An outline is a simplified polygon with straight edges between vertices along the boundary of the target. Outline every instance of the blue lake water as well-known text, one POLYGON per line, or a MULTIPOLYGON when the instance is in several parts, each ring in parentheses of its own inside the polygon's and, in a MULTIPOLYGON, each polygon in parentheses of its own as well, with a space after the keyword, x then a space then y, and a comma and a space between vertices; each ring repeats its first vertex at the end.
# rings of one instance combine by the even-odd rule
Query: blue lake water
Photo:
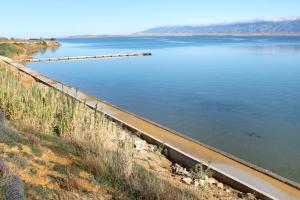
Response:
POLYGON ((55 57, 71 55, 91 55, 111 53, 146 52, 154 53, 149 57, 137 57, 127 58, 41 63, 31 63, 29 67, 63 82, 74 86, 90 94, 182 133, 188 136, 279 174, 300 183, 300 37, 143 37, 139 38, 66 39, 60 40, 62 47, 55 51, 48 50, 34 57, 55 57))

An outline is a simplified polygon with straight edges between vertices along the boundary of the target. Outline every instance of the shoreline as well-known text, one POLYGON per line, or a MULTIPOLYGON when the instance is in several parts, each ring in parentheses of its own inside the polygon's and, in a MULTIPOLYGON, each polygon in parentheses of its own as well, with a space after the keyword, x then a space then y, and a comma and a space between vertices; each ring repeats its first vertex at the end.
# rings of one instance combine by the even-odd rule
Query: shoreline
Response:
POLYGON ((62 83, 51 78, 34 71, 26 66, 22 65, 11 59, 0 57, 0 59, 23 73, 32 77, 38 82, 55 89, 85 104, 91 108, 103 113, 112 120, 121 123, 124 127, 132 131, 133 133, 138 132, 141 134, 141 138, 152 144, 159 146, 163 146, 167 150, 169 159, 176 163, 180 163, 189 168, 196 163, 201 163, 209 167, 213 170, 216 179, 232 187, 241 191, 250 192, 255 194, 260 198, 284 198, 290 199, 289 197, 294 195, 300 198, 299 190, 300 186, 296 183, 272 173, 267 170, 248 163, 231 155, 194 140, 184 135, 134 114, 129 112, 109 103, 80 91, 73 87, 62 83), (209 161, 213 161, 210 165, 209 161))
POLYGON ((39 52, 42 52, 48 49, 56 49, 60 47, 60 43, 57 41, 53 39, 53 40, 44 39, 36 40, 24 40, 16 39, 12 40, 6 39, 0 39, 0 52, 3 51, 1 55, 1 52, 0 55, 10 57, 17 60, 24 59, 28 59, 32 58, 33 55, 39 52))
MULTIPOLYGON (((33 89, 32 93, 30 91, 30 87, 38 86, 36 88, 43 88, 42 91, 52 91, 60 96, 64 96, 64 101, 55 94, 55 99, 51 98, 46 98, 46 102, 55 102, 57 99, 58 108, 66 109, 66 106, 71 110, 75 108, 71 108, 65 104, 65 101, 72 100, 72 102, 76 102, 81 105, 81 107, 85 109, 80 109, 79 115, 89 112, 91 115, 87 116, 87 121, 92 120, 96 113, 95 111, 97 110, 97 117, 99 113, 101 117, 102 116, 106 116, 104 121, 101 118, 102 123, 105 122, 116 124, 116 128, 119 129, 116 136, 110 134, 112 141, 108 138, 110 140, 105 140, 105 144, 104 146, 109 145, 107 144, 114 145, 119 144, 119 140, 115 141, 117 138, 121 139, 125 136, 122 134, 127 134, 134 139, 134 145, 137 152, 139 154, 140 160, 136 160, 138 165, 141 161, 153 165, 157 166, 153 168, 152 167, 146 168, 153 171, 153 176, 154 176, 151 180, 155 177, 156 182, 164 187, 169 187, 166 191, 171 194, 159 193, 160 186, 156 184, 152 185, 152 181, 149 184, 144 178, 140 179, 134 176, 134 181, 138 181, 141 185, 146 183, 146 190, 152 190, 152 192, 162 194, 168 196, 175 196, 179 193, 172 191, 168 191, 174 186, 177 191, 188 192, 192 192, 191 194, 207 195, 205 193, 208 192, 207 196, 208 195, 218 195, 221 197, 229 197, 225 199, 231 200, 239 198, 249 200, 247 197, 251 197, 252 200, 256 199, 253 194, 243 193, 231 187, 220 182, 214 178, 211 178, 211 175, 206 171, 202 171, 202 168, 200 169, 202 174, 200 179, 194 177, 192 169, 187 169, 181 166, 176 163, 172 163, 165 155, 166 147, 153 145, 138 137, 139 135, 133 130, 129 127, 123 124, 121 124, 117 121, 104 114, 100 108, 96 106, 90 105, 93 97, 87 95, 84 97, 82 92, 78 91, 79 90, 74 91, 77 98, 73 99, 75 98, 67 91, 71 89, 70 86, 66 85, 33 71, 25 66, 18 63, 11 59, 0 56, 0 66, 6 68, 10 71, 13 71, 21 77, 21 85, 24 84, 29 90, 29 94, 35 94, 36 94, 36 89, 33 89), (168 181, 163 185, 159 183, 159 180, 168 181), (170 188, 167 183, 170 183, 172 187, 170 188), (151 159, 144 159, 151 156, 151 159), (201 185, 198 180, 201 180, 201 185), (57 87, 53 87, 54 84, 57 87), (203 191, 206 192, 202 194, 203 191), (2 63, 5 65, 1 65, 2 63)), ((87 132, 83 132, 82 136, 85 138, 78 137, 80 143, 87 143, 86 147, 93 146, 93 141, 96 149, 101 148, 102 143, 104 140, 99 140, 102 141, 100 144, 98 141, 90 140, 89 129, 87 132), (87 134, 88 135, 86 138, 83 136, 87 134)), ((21 124, 29 118, 33 120, 30 116, 30 111, 28 116, 27 112, 23 113, 17 109, 16 112, 20 112, 24 119, 20 121, 11 121, 13 125, 17 124, 21 124)), ((48 107, 43 103, 45 99, 40 99, 40 95, 36 96, 34 95, 29 98, 31 99, 35 99, 37 103, 34 105, 39 105, 43 107, 48 107)), ((97 132, 98 138, 106 138, 107 133, 103 132, 97 132)), ((109 156, 106 158, 106 154, 100 156, 93 160, 97 160, 104 161, 100 158, 104 157, 103 159, 109 159, 109 156)), ((15 97, 20 96, 24 98, 23 93, 19 93, 17 88, 15 97)), ((3 149, 8 149, 7 155, 11 150, 7 148, 4 144, 0 142, 0 147, 4 145, 3 149)), ((64 135, 57 137, 56 135, 56 140, 64 140, 64 135)), ((133 162, 129 160, 125 160, 126 162, 122 159, 120 164, 133 162)), ((40 134, 45 134, 50 133, 50 136, 52 136, 51 132, 44 131, 44 127, 43 130, 40 134)), ((146 178, 147 178, 149 173, 147 172, 140 174, 146 178)), ((7 100, 8 102, 12 101, 16 102, 17 100, 13 98, 7 100)), ((74 134, 74 139, 79 136, 76 131, 74 134)), ((2 85, 4 93, 8 88, 2 85)), ((183 199, 181 198, 162 198, 165 199, 183 199)), ((7 80, 13 80, 18 79, 11 77, 7 80)), ((38 116, 37 122, 42 122, 38 116)), ((126 148, 122 150, 124 150, 124 157, 126 154, 126 148)), ((41 113, 47 110, 42 108, 41 113)), ((93 131, 96 127, 92 125, 93 131)), ((25 104, 26 107, 32 104, 25 104)), ((204 199, 202 198, 191 198, 194 199, 204 199)), ((125 143, 125 146, 129 145, 129 143, 125 143)), ((49 152, 45 148, 44 152, 49 152)), ((122 167, 122 171, 127 168, 122 167)), ((4 77, 10 77, 4 74, 4 77)), ((116 163, 118 167, 118 158, 116 163)), ((92 164, 91 169, 92 170, 94 166, 92 164)), ((69 112, 74 113, 74 110, 69 112)), ((83 123, 78 123, 79 126, 83 123)), ((21 173, 21 177, 24 178, 24 177, 21 173)), ((74 142, 72 138, 69 139, 74 142)), ((66 116, 68 113, 66 110, 66 116)), ((49 168, 45 169, 49 171, 49 168)), ((209 198, 203 198, 206 199, 211 199, 209 198)), ((44 113, 45 115, 49 114, 44 113)), ((75 113, 77 113, 76 109, 75 113)), ((76 114, 74 117, 76 118, 76 114)), ((23 130, 21 127, 21 131, 23 130)), ((25 180, 27 180, 25 176, 25 180)), ((1 128, 0 133, 1 135, 1 128)), ((51 113, 50 114, 53 117, 51 113)))
POLYGON ((203 33, 199 34, 195 33, 196 34, 186 33, 180 33, 176 34, 168 33, 138 33, 134 34, 128 34, 104 35, 76 35, 72 36, 60 37, 57 39, 65 39, 94 38, 122 38, 143 37, 217 37, 215 36, 222 37, 226 37, 230 36, 235 37, 270 37, 274 36, 291 37, 295 37, 300 36, 300 33, 287 34, 281 33, 283 34, 277 33, 271 34, 247 34, 219 33, 213 34, 207 33, 203 33))
MULTIPOLYGON (((251 200, 256 199, 253 194, 244 193, 211 177, 210 169, 202 169, 202 165, 194 165, 192 169, 187 169, 177 163, 172 163, 165 155, 166 147, 153 145, 140 138, 138 134, 132 129, 103 113, 100 108, 88 104, 94 98, 86 94, 84 101, 80 100, 83 93, 77 90, 75 99, 66 91, 72 87, 42 75, 21 64, 16 60, 0 56, 0 67, 2 80, 7 80, 8 86, 0 81, 0 94, 1 111, 4 111, 8 119, 8 123, 21 132, 23 136, 31 138, 37 136, 41 139, 49 136, 59 142, 65 143, 67 149, 69 144, 79 150, 82 154, 74 153, 75 158, 71 159, 67 158, 69 163, 78 162, 78 159, 82 159, 80 166, 75 167, 80 170, 86 169, 88 174, 100 177, 96 174, 109 173, 109 177, 113 177, 111 184, 115 185, 115 178, 127 187, 125 191, 121 188, 114 188, 117 193, 123 193, 142 192, 137 196, 146 197, 159 196, 163 199, 210 199, 210 197, 226 197, 227 200, 240 199, 251 200), (71 118, 60 119, 61 108, 63 113, 71 118), (143 186, 142 190, 135 186, 131 181, 143 186), (102 169, 103 165, 108 165, 110 170, 102 169), (9 106, 13 101, 15 106, 11 110, 9 106), (36 108, 31 111, 24 109, 29 107, 36 108), (116 149, 112 157, 110 156, 112 149, 116 149), (74 127, 70 133, 68 127, 74 127), (126 172, 119 174, 119 169, 126 172), (85 157, 88 149, 88 155, 93 157, 85 157), (27 130, 28 126, 34 129, 27 130), (8 98, 2 97, 8 94, 8 98), (67 143, 66 139, 73 143, 67 143), (35 125, 31 127, 33 121, 35 125), (14 94, 12 97, 10 91, 14 94), (97 153, 92 155, 89 153, 97 153)), ((1 152, 8 164, 14 168, 14 160, 10 159, 13 151, 17 156, 21 155, 19 159, 29 159, 33 163, 31 152, 24 152, 28 147, 25 140, 15 141, 21 148, 9 147, 9 140, 3 140, 0 136, 0 149, 6 149, 1 152)), ((58 168, 46 160, 52 149, 43 148, 43 143, 50 141, 37 140, 34 149, 38 149, 43 156, 39 163, 43 162, 44 170, 49 171, 59 171, 69 168, 68 164, 58 168)), ((48 177, 37 178, 40 180, 34 180, 36 176, 32 176, 33 180, 27 177, 33 172, 39 176, 44 171, 36 168, 23 168, 13 171, 22 178, 27 186, 31 184, 35 185, 45 181, 48 177)), ((66 176, 55 178, 60 182, 74 181, 66 172, 66 176)), ((54 187, 52 183, 47 183, 45 188, 54 187)), ((7 134, 2 132, 2 127, 0 127, 0 134, 7 134)), ((19 133, 12 133, 14 138, 19 133)), ((80 184, 75 187, 86 187, 80 184)), ((95 185, 95 181, 87 184, 95 185)), ((2 190, 0 186, 0 198, 2 190)), ((28 195, 28 191, 24 192, 28 195)))
POLYGON ((277 195, 287 198, 282 191, 290 191, 285 194, 293 194, 300 197, 298 185, 293 183, 288 180, 269 173, 267 170, 258 168, 250 164, 234 158, 219 151, 202 144, 166 128, 137 116, 122 109, 81 92, 74 88, 42 75, 26 67, 11 61, 7 62, 43 83, 79 100, 79 101, 84 102, 91 108, 97 108, 98 111, 123 124, 128 128, 139 132, 142 134, 142 138, 147 140, 147 142, 165 146, 168 150, 170 159, 179 163, 182 163, 186 166, 190 166, 196 162, 203 163, 207 165, 209 160, 214 160, 209 167, 217 174, 217 179, 220 180, 226 184, 231 183, 236 188, 241 191, 245 190, 254 192, 261 197, 268 197, 273 198, 277 195), (268 192, 275 192, 271 195, 268 195, 268 192), (238 178, 233 178, 237 176, 238 178))

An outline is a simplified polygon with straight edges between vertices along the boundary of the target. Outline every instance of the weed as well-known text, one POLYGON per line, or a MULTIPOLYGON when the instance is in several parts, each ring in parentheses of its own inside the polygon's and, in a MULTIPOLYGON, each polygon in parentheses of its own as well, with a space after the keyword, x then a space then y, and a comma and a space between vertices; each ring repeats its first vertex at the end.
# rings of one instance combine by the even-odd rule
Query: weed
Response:
POLYGON ((63 175, 64 175, 68 174, 68 170, 66 166, 64 165, 63 165, 56 163, 52 168, 52 170, 57 172, 63 175))
POLYGON ((34 157, 32 155, 26 152, 22 152, 22 156, 28 159, 32 159, 34 157))
POLYGON ((26 199, 41 199, 45 200, 49 199, 49 196, 50 192, 47 188, 40 185, 35 185, 29 184, 25 182, 24 186, 24 190, 26 197, 26 199))
POLYGON ((49 175, 49 179, 50 178, 52 182, 54 182, 62 189, 68 191, 72 191, 76 190, 76 191, 80 190, 80 187, 76 180, 71 176, 67 176, 67 178, 60 177, 52 175, 49 175))
POLYGON ((37 169, 33 168, 30 168, 30 174, 37 174, 37 169))
POLYGON ((11 161, 16 164, 19 168, 23 168, 27 166, 28 165, 28 161, 27 159, 22 157, 17 154, 12 152, 8 152, 7 155, 10 160, 11 161))
POLYGON ((197 164, 193 166, 190 171, 191 175, 193 179, 205 179, 206 176, 211 176, 212 173, 209 167, 207 167, 201 164, 197 164))
POLYGON ((31 150, 34 155, 38 157, 40 157, 42 154, 42 150, 38 147, 34 145, 32 147, 31 145, 31 150))
POLYGON ((44 166, 48 165, 47 164, 45 161, 37 159, 38 160, 34 160, 34 162, 40 165, 44 166))

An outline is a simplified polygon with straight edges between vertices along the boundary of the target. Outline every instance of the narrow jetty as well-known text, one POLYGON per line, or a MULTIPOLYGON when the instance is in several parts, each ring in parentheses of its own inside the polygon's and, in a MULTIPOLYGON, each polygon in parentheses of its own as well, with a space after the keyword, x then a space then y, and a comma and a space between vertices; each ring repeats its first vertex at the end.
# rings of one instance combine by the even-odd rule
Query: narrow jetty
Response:
POLYGON ((40 58, 26 59, 22 59, 18 61, 29 62, 45 62, 62 61, 77 60, 94 59, 112 58, 118 58, 131 57, 146 56, 150 56, 153 54, 151 53, 129 53, 125 54, 106 54, 102 55, 86 56, 71 56, 63 57, 45 58, 40 58))

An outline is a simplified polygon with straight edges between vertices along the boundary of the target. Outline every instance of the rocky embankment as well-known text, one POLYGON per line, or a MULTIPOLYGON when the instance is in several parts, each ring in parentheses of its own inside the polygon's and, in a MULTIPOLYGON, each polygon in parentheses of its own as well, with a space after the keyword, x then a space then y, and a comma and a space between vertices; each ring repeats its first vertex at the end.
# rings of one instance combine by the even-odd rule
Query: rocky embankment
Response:
MULTIPOLYGON (((257 199, 253 194, 249 193, 244 193, 234 189, 226 185, 212 177, 212 174, 209 169, 204 167, 200 164, 195 165, 194 167, 189 170, 177 163, 172 163, 168 160, 168 166, 164 166, 164 164, 159 162, 159 163, 156 167, 156 171, 157 175, 165 179, 178 185, 183 188, 188 188, 194 191, 199 190, 203 192, 203 199, 220 199, 231 200, 235 199, 239 200, 243 199, 248 200, 255 200, 257 199), (166 173, 161 173, 165 167, 167 168, 166 173)), ((140 153, 141 158, 149 158, 155 162, 154 158, 159 161, 159 159, 155 157, 155 152, 159 151, 162 156, 167 154, 166 150, 160 148, 154 145, 150 144, 138 137, 134 135, 134 146, 136 150, 140 153)))

